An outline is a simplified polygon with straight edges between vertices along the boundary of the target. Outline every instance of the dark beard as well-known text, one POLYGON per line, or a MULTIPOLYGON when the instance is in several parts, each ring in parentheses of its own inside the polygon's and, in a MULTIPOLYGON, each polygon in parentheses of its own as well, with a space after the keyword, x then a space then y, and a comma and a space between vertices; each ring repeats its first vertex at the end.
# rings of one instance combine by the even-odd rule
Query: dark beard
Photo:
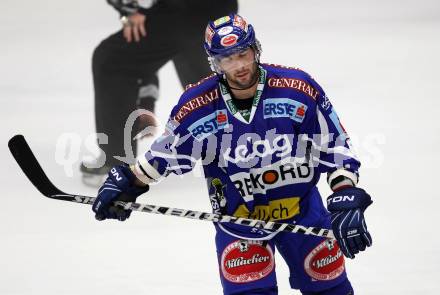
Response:
POLYGON ((227 83, 229 88, 231 89, 238 90, 244 90, 248 89, 252 87, 257 83, 259 75, 259 69, 256 64, 256 69, 253 76, 251 81, 246 85, 243 85, 238 82, 234 81, 234 83, 240 85, 238 86, 242 86, 239 88, 233 87, 228 83, 227 83))

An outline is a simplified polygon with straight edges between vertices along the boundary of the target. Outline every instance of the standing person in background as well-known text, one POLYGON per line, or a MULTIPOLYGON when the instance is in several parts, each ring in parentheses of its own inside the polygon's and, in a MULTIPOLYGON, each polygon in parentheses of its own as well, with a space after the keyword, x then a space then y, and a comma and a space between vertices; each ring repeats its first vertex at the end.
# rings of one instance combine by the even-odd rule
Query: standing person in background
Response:
MULTIPOLYGON (((152 113, 140 115, 131 131, 130 144, 134 157, 137 152, 137 144, 134 136, 146 127, 154 127, 158 124, 152 115, 158 95, 158 84, 157 71, 166 63, 172 59, 182 86, 196 82, 211 73, 203 47, 204 38, 202 33, 208 21, 238 10, 237 0, 106 0, 121 14, 122 29, 101 42, 95 50, 93 55, 92 64, 95 95, 95 110, 96 132, 108 135, 108 142, 97 142, 102 153, 95 163, 81 163, 80 169, 85 183, 93 185, 100 183, 111 167, 121 163, 115 156, 125 157, 124 140, 124 126, 130 114, 137 109, 146 109, 152 113)), ((171 106, 176 101, 170 101, 171 106)))

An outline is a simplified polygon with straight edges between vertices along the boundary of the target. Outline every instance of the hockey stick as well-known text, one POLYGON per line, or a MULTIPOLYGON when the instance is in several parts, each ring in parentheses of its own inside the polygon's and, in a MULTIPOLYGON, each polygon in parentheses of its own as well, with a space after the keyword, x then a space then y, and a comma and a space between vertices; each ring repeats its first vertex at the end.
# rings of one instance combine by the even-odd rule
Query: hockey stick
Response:
MULTIPOLYGON (((166 207, 154 205, 117 201, 115 204, 129 210, 173 216, 223 223, 226 222, 274 232, 285 232, 305 234, 328 238, 335 238, 331 230, 292 224, 258 220, 203 212, 190 210, 166 207)), ((8 146, 14 158, 26 176, 41 193, 48 198, 91 205, 93 204, 96 198, 85 196, 65 193, 57 188, 48 178, 38 162, 28 144, 22 135, 16 135, 9 140, 8 146)))

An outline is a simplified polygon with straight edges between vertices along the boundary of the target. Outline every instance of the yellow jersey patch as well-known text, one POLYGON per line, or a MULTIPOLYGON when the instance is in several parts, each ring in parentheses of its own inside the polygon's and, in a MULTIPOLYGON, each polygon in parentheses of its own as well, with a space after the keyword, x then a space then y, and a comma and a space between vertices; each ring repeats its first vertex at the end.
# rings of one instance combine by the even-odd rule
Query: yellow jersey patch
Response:
POLYGON ((270 201, 268 205, 258 205, 254 207, 254 212, 250 213, 246 206, 243 204, 239 206, 233 215, 237 217, 256 219, 260 220, 269 221, 274 221, 283 220, 291 218, 296 215, 300 213, 299 206, 300 197, 291 197, 287 198, 270 201))

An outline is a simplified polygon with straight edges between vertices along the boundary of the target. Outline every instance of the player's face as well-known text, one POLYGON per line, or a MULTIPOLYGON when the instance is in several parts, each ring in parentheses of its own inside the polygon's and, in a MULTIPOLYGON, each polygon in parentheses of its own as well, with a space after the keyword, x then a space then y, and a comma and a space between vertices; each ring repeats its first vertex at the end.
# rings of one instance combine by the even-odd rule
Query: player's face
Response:
POLYGON ((225 73, 227 79, 229 83, 233 86, 241 88, 245 88, 251 86, 251 84, 255 82, 255 77, 257 74, 257 65, 255 61, 255 54, 253 48, 249 48, 245 50, 220 59, 219 64, 221 68, 225 73))

